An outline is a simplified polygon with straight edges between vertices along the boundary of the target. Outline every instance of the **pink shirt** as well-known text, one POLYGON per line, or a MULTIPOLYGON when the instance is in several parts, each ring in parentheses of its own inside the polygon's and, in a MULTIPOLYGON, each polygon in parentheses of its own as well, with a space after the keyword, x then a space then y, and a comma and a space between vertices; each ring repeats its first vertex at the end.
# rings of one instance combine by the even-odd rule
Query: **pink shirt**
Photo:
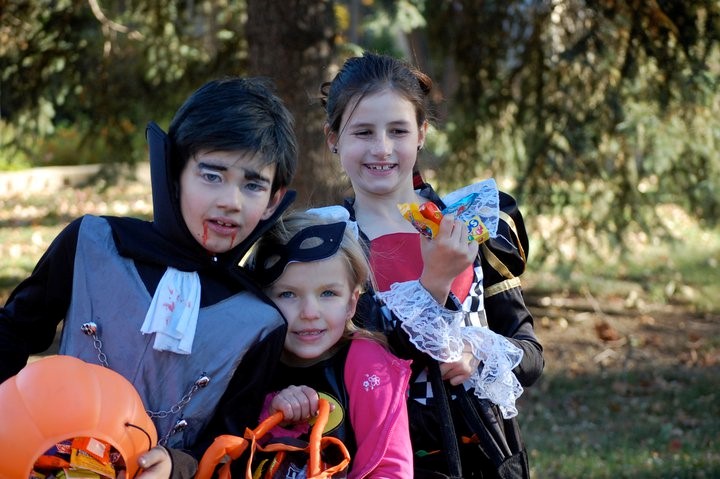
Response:
POLYGON ((393 355, 380 345, 370 340, 356 339, 351 344, 344 370, 346 387, 350 398, 350 416, 358 447, 351 464, 349 479, 364 478, 392 478, 405 479, 413 477, 413 453, 410 441, 407 408, 407 391, 410 374, 410 361, 402 360, 393 355))

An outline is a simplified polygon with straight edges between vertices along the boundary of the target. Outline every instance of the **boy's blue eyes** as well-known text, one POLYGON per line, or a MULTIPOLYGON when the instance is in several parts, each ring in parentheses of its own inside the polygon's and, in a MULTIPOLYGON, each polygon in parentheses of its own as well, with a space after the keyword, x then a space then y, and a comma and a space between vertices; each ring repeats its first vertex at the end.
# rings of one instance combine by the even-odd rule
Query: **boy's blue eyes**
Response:
MULTIPOLYGON (((200 177, 209 183, 222 183, 224 179, 221 174, 210 171, 200 171, 200 177)), ((267 189, 267 186, 263 184, 251 181, 245 184, 244 187, 252 191, 263 191, 267 189)))
POLYGON ((209 182, 213 183, 218 182, 222 180, 222 178, 219 174, 206 172, 202 172, 201 174, 202 178, 209 182))

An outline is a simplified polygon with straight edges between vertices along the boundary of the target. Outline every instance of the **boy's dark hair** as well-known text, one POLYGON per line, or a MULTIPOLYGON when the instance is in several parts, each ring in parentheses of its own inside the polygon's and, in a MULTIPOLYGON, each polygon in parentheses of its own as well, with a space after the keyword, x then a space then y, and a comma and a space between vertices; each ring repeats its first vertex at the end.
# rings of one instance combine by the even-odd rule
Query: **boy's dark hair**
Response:
POLYGON ((297 145, 292 116, 275 92, 272 82, 265 78, 251 78, 229 77, 208 82, 193 93, 178 110, 170 125, 168 133, 173 151, 171 176, 176 180, 189 160, 202 150, 217 151, 245 151, 258 153, 262 166, 276 164, 276 170, 272 186, 272 192, 289 185, 297 169, 297 145))

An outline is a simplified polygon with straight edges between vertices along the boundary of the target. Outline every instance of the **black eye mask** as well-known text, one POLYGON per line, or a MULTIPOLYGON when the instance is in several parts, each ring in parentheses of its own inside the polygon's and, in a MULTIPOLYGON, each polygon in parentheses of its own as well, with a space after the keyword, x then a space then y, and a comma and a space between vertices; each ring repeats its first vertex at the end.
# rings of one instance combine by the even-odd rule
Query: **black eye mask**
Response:
POLYGON ((310 226, 296 233, 286 245, 273 245, 269 247, 265 247, 258 251, 254 261, 253 275, 262 287, 268 286, 276 281, 281 276, 288 264, 295 262, 310 262, 329 258, 337 252, 341 245, 346 225, 345 221, 336 223, 310 226))

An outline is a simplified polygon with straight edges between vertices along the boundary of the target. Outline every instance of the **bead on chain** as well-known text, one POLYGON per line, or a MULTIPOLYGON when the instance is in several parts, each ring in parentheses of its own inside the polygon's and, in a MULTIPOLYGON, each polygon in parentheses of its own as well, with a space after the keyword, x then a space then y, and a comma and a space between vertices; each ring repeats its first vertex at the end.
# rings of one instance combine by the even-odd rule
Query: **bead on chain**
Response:
POLYGON ((170 437, 175 434, 182 431, 187 427, 188 423, 186 420, 181 418, 182 419, 178 419, 172 429, 163 437, 158 441, 158 445, 165 446, 170 437))

